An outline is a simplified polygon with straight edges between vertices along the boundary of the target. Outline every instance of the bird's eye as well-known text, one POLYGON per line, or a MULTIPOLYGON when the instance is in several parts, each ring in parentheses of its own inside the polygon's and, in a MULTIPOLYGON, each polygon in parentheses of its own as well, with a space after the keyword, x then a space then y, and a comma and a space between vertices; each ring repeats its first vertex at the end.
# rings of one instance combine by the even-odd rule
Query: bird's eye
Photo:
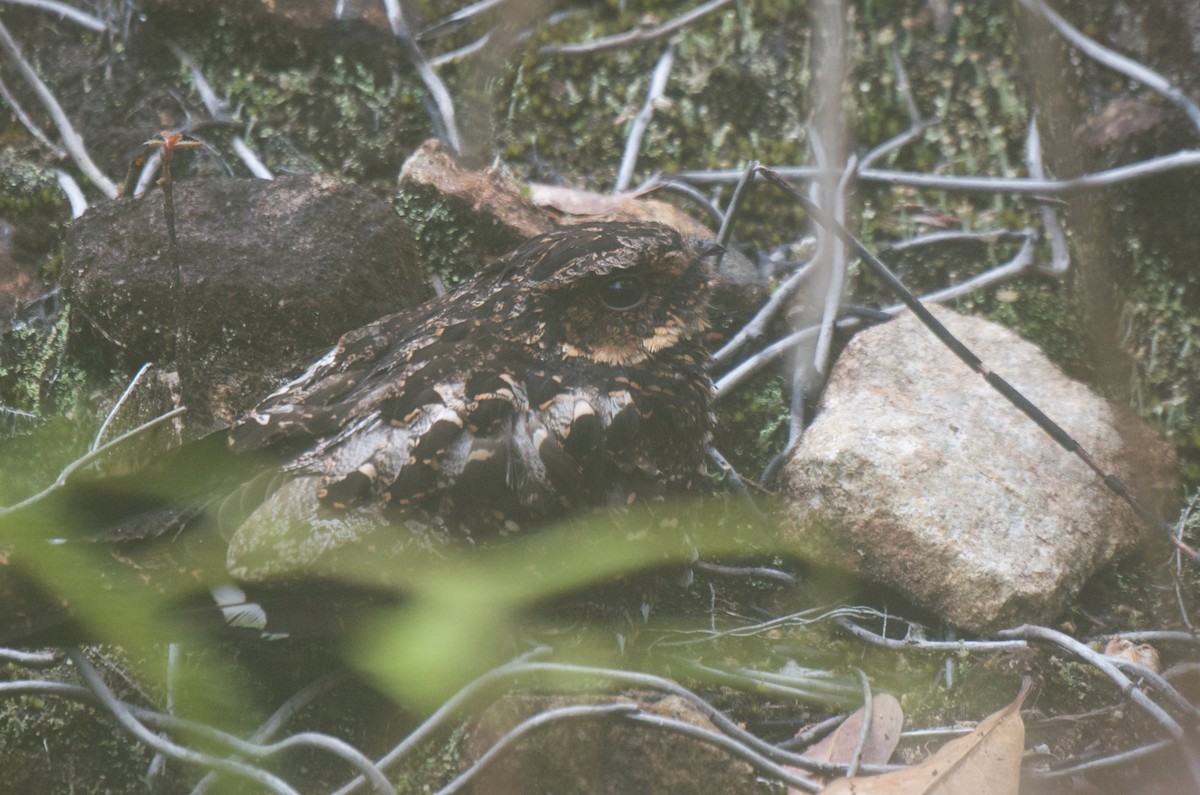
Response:
POLYGON ((600 286, 599 295, 602 302, 610 309, 616 311, 624 311, 632 309, 640 305, 645 298, 646 290, 642 281, 638 277, 624 275, 611 278, 600 286))

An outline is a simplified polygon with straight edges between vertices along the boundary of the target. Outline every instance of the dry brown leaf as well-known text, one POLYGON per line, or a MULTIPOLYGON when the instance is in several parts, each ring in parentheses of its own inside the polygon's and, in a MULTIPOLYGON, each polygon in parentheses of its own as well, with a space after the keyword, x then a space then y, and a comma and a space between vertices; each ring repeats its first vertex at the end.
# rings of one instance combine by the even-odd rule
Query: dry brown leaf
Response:
POLYGON ((919 765, 874 777, 857 777, 838 780, 822 791, 824 795, 955 795, 1017 795, 1019 790, 1021 757, 1023 753, 1025 730, 1020 710, 1032 683, 1027 679, 1017 697, 1010 705, 984 719, 970 735, 950 741, 931 757, 919 765))
MULTIPOLYGON (((897 699, 887 693, 873 696, 871 722, 860 761, 865 764, 884 764, 890 759, 898 743, 904 720, 903 711, 897 699)), ((840 724, 836 730, 811 747, 805 750, 804 755, 809 758, 845 764, 849 763, 858 742, 865 710, 859 709, 840 724)), ((808 778, 815 783, 823 783, 826 779, 795 768, 788 768, 793 772, 808 778)), ((789 788, 789 795, 799 795, 799 790, 789 788)))

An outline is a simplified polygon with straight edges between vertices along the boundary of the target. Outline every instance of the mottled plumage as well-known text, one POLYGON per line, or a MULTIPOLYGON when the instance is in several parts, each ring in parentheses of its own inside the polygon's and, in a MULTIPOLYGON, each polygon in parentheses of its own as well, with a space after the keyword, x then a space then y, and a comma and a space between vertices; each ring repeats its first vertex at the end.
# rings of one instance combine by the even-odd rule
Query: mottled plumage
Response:
MULTIPOLYGON (((266 634, 326 633, 341 623, 345 607, 393 590, 404 577, 403 553, 464 541, 476 542, 603 506, 623 506, 690 489, 702 481, 709 432, 711 389, 701 342, 712 275, 704 246, 685 243, 674 230, 657 224, 599 223, 564 228, 534 239, 488 267, 454 293, 349 332, 303 375, 279 389, 227 432, 186 446, 137 475, 72 481, 56 498, 0 519, 0 538, 65 538, 36 552, 46 565, 92 578, 101 593, 154 598, 168 614, 266 634), (359 593, 344 575, 368 588, 359 593)), ((0 577, 0 642, 34 636, 72 638, 72 617, 90 584, 59 595, 46 580, 0 577)))
POLYGON ((561 229, 527 242, 451 294, 348 333, 303 375, 271 395, 232 429, 228 440, 233 452, 284 451, 285 462, 269 486, 276 489, 247 517, 232 509, 225 521, 231 573, 250 580, 283 574, 317 563, 351 544, 427 545, 451 537, 478 539, 595 506, 625 504, 691 488, 702 472, 710 422, 710 388, 701 340, 712 273, 699 247, 684 242, 675 231, 658 224, 594 223, 561 229))

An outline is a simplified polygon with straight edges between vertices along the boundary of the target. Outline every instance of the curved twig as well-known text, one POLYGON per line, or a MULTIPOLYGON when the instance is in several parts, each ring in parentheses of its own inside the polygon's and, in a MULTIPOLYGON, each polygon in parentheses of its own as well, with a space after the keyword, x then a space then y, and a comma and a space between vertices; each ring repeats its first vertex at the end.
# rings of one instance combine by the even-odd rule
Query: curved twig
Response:
POLYGON ((636 28, 621 34, 605 37, 591 41, 571 44, 551 44, 540 46, 538 53, 544 55, 554 55, 595 53, 645 43, 669 36, 704 16, 725 6, 730 4, 733 0, 710 0, 686 13, 667 22, 652 28, 636 28))
POLYGON ((1058 34, 1097 62, 1134 80, 1167 99, 1185 113, 1196 128, 1200 131, 1200 108, 1166 78, 1148 67, 1108 48, 1089 38, 1040 0, 1020 0, 1022 6, 1041 17, 1054 28, 1058 34))
POLYGON ((434 121, 441 129, 447 143, 456 154, 462 154, 462 143, 457 126, 456 117, 453 101, 444 83, 433 69, 412 35, 399 0, 384 0, 388 20, 394 34, 403 44, 416 71, 429 92, 437 111, 434 121))
POLYGON ((632 121, 615 183, 613 193, 625 192, 631 182, 642 139, 653 115, 656 105, 661 101, 674 62, 675 44, 672 40, 664 50, 654 70, 643 106, 632 121))
POLYGON ((108 198, 116 198, 119 192, 116 185, 103 173, 90 157, 81 136, 74 128, 60 104, 26 58, 4 24, 0 20, 0 45, 7 53, 35 93, 54 122, 62 139, 65 148, 80 169, 108 198))

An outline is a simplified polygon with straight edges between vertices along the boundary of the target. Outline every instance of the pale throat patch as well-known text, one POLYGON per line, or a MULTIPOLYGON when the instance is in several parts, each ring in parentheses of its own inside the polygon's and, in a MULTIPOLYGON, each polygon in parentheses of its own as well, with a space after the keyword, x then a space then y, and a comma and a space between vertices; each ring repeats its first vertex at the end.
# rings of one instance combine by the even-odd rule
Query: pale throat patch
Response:
POLYGON ((646 361, 652 354, 675 345, 683 338, 685 330, 681 324, 676 323, 666 326, 657 327, 652 336, 624 343, 612 343, 596 345, 586 350, 565 342, 562 344, 564 354, 573 357, 584 357, 600 363, 622 366, 636 365, 646 361))

